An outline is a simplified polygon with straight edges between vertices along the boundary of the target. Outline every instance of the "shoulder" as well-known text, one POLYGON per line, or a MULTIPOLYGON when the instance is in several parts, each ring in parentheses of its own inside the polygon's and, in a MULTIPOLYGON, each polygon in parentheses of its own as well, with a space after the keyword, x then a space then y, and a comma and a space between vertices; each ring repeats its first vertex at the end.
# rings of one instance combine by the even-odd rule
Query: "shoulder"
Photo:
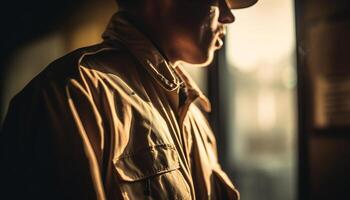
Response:
POLYGON ((102 43, 96 45, 80 48, 69 53, 59 58, 51 63, 41 72, 28 83, 15 97, 22 99, 34 95, 43 91, 50 90, 54 87, 60 91, 69 85, 72 81, 86 87, 87 82, 96 82, 96 79, 90 74, 98 72, 115 74, 117 76, 124 77, 121 79, 127 79, 129 72, 135 67, 131 67, 137 65, 135 59, 131 55, 124 47, 116 45, 112 46, 108 44, 102 43))
POLYGON ((89 54, 84 56, 79 64, 84 70, 93 71, 104 74, 116 76, 126 82, 130 83, 136 80, 137 78, 139 62, 128 50, 122 47, 117 49, 113 48, 100 51, 93 54, 89 54))

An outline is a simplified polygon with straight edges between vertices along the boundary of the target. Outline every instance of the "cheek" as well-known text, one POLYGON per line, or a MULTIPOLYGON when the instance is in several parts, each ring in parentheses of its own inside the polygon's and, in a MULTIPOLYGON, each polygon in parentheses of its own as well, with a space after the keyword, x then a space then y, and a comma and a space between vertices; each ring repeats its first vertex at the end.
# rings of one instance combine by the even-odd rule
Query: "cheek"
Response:
POLYGON ((217 7, 212 6, 208 12, 205 18, 201 21, 200 26, 199 33, 200 31, 199 37, 198 37, 201 42, 208 43, 208 42, 210 43, 213 38, 214 35, 213 35, 216 30, 218 26, 219 11, 217 7))
POLYGON ((198 39, 198 38, 202 32, 206 29, 210 29, 212 25, 213 18, 215 18, 215 12, 212 6, 207 7, 209 6, 204 7, 204 6, 200 7, 196 6, 198 7, 189 7, 185 9, 182 10, 181 18, 183 18, 179 21, 183 22, 184 28, 188 31, 190 35, 192 35, 198 39))
POLYGON ((188 10, 184 10, 182 17, 187 15, 187 18, 182 18, 182 30, 184 31, 181 38, 182 42, 181 43, 177 42, 178 45, 182 47, 181 50, 183 54, 187 61, 191 60, 194 63, 203 63, 207 61, 214 53, 214 44, 215 44, 213 40, 214 36, 213 31, 217 28, 218 14, 218 7, 208 7, 206 8, 200 8, 188 10))
POLYGON ((200 32, 200 36, 198 42, 198 51, 200 51, 203 57, 207 57, 208 59, 212 57, 216 49, 215 44, 216 43, 215 38, 215 33, 214 33, 217 28, 218 24, 218 10, 217 8, 213 8, 211 14, 203 21, 200 32))

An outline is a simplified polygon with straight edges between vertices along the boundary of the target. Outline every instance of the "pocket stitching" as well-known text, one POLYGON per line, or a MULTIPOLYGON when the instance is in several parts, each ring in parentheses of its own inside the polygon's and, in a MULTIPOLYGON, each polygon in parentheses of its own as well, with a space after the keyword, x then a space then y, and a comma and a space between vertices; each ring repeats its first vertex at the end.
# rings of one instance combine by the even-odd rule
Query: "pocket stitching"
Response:
POLYGON ((164 148, 169 149, 176 150, 174 145, 168 144, 158 144, 156 145, 150 146, 146 148, 142 148, 137 150, 137 151, 130 152, 125 154, 122 156, 118 157, 115 161, 122 160, 120 159, 125 159, 133 157, 136 155, 141 154, 138 152, 142 152, 145 153, 155 151, 156 148, 159 147, 166 147, 164 148), (145 151, 147 152, 144 152, 145 151))
POLYGON ((123 175, 120 177, 122 181, 131 182, 137 181, 148 178, 153 176, 172 171, 176 170, 180 168, 180 163, 174 145, 168 144, 162 144, 160 145, 154 145, 147 148, 143 148, 131 153, 121 156, 114 161, 114 166, 117 170, 117 173, 119 173, 119 170, 122 170, 122 174, 126 173, 126 180, 123 175), (163 164, 159 163, 158 165, 155 164, 147 165, 141 168, 137 165, 135 166, 137 169, 142 169, 141 173, 134 173, 128 170, 128 165, 124 166, 118 163, 128 163, 130 159, 132 161, 138 157, 146 156, 151 155, 152 163, 157 163, 157 160, 152 157, 153 154, 159 150, 156 149, 162 149, 163 153, 167 152, 171 152, 175 156, 171 158, 165 157, 168 162, 163 164))

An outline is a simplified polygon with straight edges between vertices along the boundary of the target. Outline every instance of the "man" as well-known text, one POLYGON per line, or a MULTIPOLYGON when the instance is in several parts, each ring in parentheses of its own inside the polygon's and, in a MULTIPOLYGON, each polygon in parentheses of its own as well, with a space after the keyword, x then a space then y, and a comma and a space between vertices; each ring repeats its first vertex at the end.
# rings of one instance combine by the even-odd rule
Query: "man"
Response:
POLYGON ((3 184, 1 194, 12 199, 239 199, 239 194, 218 164, 215 138, 199 107, 193 103, 196 99, 205 111, 210 111, 210 103, 189 76, 180 66, 183 61, 198 66, 206 66, 211 62, 215 51, 221 47, 226 25, 235 21, 230 9, 247 7, 254 4, 257 0, 146 0, 118 0, 120 11, 113 16, 103 36, 104 40, 101 44, 77 50, 55 61, 36 77, 18 94, 13 98, 1 134, 1 180, 3 184))

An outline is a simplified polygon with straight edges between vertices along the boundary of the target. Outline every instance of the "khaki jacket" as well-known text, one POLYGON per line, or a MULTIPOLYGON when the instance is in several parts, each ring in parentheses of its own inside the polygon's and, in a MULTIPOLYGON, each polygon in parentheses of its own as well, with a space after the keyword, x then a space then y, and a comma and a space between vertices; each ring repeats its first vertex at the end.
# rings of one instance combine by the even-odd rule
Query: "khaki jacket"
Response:
POLYGON ((115 14, 103 36, 104 40, 101 44, 77 50, 55 61, 36 77, 18 94, 13 98, 1 132, 1 180, 3 185, 1 194, 9 195, 10 199, 152 199, 239 199, 239 194, 225 173, 221 170, 217 157, 215 138, 201 110, 211 111, 209 102, 190 77, 180 66, 174 69, 163 57, 150 41, 135 28, 120 14, 115 14), (193 103, 199 101, 200 107, 193 103))

